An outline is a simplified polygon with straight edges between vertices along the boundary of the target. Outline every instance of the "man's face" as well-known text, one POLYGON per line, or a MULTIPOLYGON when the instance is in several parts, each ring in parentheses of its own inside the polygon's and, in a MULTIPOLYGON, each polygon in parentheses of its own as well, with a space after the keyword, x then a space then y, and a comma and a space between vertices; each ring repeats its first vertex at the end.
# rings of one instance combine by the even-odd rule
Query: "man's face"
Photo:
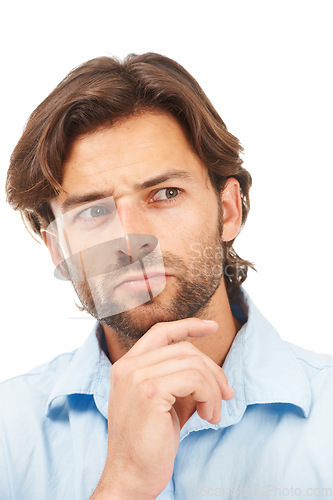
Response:
MULTIPOLYGON (((182 128, 172 116, 160 113, 147 113, 130 118, 111 128, 104 128, 79 138, 74 142, 64 167, 63 186, 64 191, 51 204, 56 215, 62 212, 61 205, 73 197, 87 197, 94 192, 96 199, 84 204, 85 211, 88 205, 89 221, 87 216, 83 217, 81 228, 103 216, 97 196, 114 200, 120 224, 125 235, 151 235, 158 239, 163 258, 166 280, 164 289, 150 300, 131 308, 142 291, 142 284, 127 281, 117 286, 104 280, 101 284, 103 297, 114 304, 128 300, 128 310, 103 318, 101 322, 111 327, 121 336, 137 340, 156 322, 174 320, 196 315, 203 317, 211 305, 211 300, 218 288, 223 285, 222 250, 222 207, 220 199, 211 185, 205 168, 190 146, 182 128)), ((87 280, 72 283, 86 311, 96 317, 96 311, 87 280)), ((149 263, 154 270, 155 263, 153 257, 149 263)), ((79 211, 80 204, 70 206, 79 211)), ((142 240, 142 249, 146 245, 142 240)))

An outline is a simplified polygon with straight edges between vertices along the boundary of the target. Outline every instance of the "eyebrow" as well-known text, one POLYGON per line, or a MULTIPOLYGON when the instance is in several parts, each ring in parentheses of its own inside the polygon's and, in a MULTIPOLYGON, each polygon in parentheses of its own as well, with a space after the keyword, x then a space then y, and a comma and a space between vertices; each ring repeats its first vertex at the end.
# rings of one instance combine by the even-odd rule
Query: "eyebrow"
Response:
POLYGON ((184 170, 179 170, 174 169, 166 171, 158 176, 150 178, 145 181, 141 183, 135 184, 135 189, 139 191, 162 183, 170 179, 181 179, 185 180, 194 181, 194 177, 188 171, 184 170))
MULTIPOLYGON (((179 170, 173 169, 164 172, 157 176, 149 178, 142 182, 135 184, 134 188, 138 191, 141 191, 150 187, 152 187, 162 183, 170 179, 180 179, 187 180, 191 182, 195 182, 195 180, 191 173, 185 170, 179 170)), ((69 209, 87 202, 94 201, 108 197, 112 196, 112 192, 107 191, 97 191, 93 192, 87 193, 80 195, 73 195, 68 198, 61 204, 61 209, 63 213, 69 209)))

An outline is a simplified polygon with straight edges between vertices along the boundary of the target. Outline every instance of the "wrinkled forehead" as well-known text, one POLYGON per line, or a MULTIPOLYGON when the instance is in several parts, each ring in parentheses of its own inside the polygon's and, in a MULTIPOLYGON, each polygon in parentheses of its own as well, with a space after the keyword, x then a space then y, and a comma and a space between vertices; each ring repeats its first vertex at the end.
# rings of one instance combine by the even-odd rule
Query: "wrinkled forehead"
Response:
POLYGON ((149 178, 161 176, 163 172, 171 170, 187 170, 189 174, 202 180, 207 177, 206 169, 191 147, 181 126, 171 115, 147 113, 141 116, 129 119, 116 126, 101 129, 76 139, 65 162, 64 167, 62 184, 63 190, 53 202, 53 209, 58 204, 62 204, 67 197, 85 192, 88 187, 90 191, 104 189, 104 195, 113 196, 117 198, 132 192, 149 178))
MULTIPOLYGON (((82 207, 89 203, 104 199, 108 199, 109 202, 116 203, 113 194, 115 189, 112 183, 99 186, 93 185, 81 190, 77 186, 72 194, 66 193, 51 201, 51 206, 56 216, 63 216, 72 210, 78 207, 82 207)), ((200 186, 201 181, 200 176, 196 176, 195 173, 188 170, 174 168, 162 171, 156 175, 146 177, 144 180, 137 182, 132 179, 131 186, 132 193, 141 193, 145 191, 158 186, 166 182, 191 186, 200 186)))

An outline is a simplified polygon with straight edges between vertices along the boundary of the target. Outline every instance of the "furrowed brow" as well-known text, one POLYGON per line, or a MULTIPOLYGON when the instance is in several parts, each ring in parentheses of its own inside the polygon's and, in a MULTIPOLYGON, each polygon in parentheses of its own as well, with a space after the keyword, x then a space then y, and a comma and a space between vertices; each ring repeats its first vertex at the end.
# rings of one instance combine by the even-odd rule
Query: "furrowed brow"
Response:
POLYGON ((88 193, 80 195, 75 195, 71 196, 64 201, 61 205, 61 211, 64 212, 68 211, 71 208, 73 208, 82 204, 112 196, 110 192, 90 192, 92 193, 88 193))
POLYGON ((153 177, 135 185, 135 189, 139 191, 139 190, 143 190, 147 188, 155 186, 164 182, 171 179, 181 179, 190 181, 194 182, 194 177, 188 171, 182 170, 169 170, 159 175, 154 177, 153 177))
MULTIPOLYGON (((179 179, 187 180, 191 182, 195 182, 194 178, 189 171, 172 169, 165 172, 157 176, 148 179, 142 182, 138 183, 134 186, 135 190, 139 191, 155 186, 164 182, 168 180, 179 179)), ((98 191, 77 195, 73 195, 66 199, 60 206, 62 213, 66 212, 70 209, 85 203, 98 200, 112 196, 112 192, 103 192, 98 191)))

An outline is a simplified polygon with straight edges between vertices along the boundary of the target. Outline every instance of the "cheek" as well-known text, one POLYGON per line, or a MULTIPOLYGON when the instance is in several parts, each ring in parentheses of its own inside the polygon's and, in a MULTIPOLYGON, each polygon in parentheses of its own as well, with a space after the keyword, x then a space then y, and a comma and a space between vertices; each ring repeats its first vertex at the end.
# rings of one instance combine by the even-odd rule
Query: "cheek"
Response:
POLYGON ((154 220, 153 226, 154 234, 159 240, 162 251, 169 251, 185 258, 192 251, 193 245, 206 244, 215 238, 218 230, 220 213, 219 215, 218 205, 213 193, 206 197, 196 204, 192 203, 184 204, 176 210, 172 210, 168 213, 161 215, 154 220))
POLYGON ((195 250, 200 248, 202 251, 202 245, 206 246, 208 241, 212 238, 212 233, 214 232, 211 227, 209 229, 204 221, 195 221, 190 217, 187 224, 186 221, 182 220, 175 224, 167 230, 159 234, 159 241, 162 253, 165 252, 169 252, 179 257, 184 260, 188 260, 191 256, 196 255, 195 250))

